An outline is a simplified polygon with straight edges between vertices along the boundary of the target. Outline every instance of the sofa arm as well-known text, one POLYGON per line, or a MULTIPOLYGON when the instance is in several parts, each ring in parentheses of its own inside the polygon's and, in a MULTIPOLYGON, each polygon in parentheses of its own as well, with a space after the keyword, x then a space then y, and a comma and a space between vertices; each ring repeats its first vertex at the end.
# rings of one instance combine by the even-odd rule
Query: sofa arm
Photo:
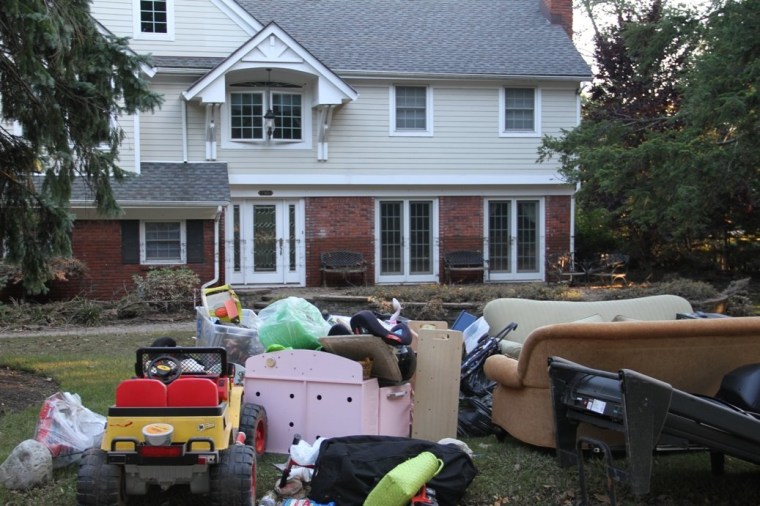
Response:
POLYGON ((484 371, 487 378, 491 380, 495 381, 499 384, 512 388, 522 388, 522 383, 518 375, 518 360, 502 355, 497 354, 487 358, 484 364, 484 371))

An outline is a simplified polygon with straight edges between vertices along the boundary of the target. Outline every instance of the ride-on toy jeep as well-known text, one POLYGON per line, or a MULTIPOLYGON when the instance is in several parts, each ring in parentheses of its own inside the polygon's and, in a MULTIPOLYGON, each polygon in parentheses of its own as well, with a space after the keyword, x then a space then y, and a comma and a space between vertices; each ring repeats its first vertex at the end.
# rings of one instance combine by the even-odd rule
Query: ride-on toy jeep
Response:
POLYGON ((266 446, 266 414, 263 407, 253 404, 243 404, 243 387, 234 383, 234 364, 228 364, 225 348, 183 347, 139 348, 136 353, 135 378, 122 381, 116 389, 115 404, 109 408, 105 431, 100 448, 89 448, 81 459, 77 482, 77 504, 91 506, 122 505, 128 496, 146 495, 152 485, 165 490, 174 485, 188 485, 192 494, 207 494, 211 505, 255 505, 256 456, 264 453, 266 446))

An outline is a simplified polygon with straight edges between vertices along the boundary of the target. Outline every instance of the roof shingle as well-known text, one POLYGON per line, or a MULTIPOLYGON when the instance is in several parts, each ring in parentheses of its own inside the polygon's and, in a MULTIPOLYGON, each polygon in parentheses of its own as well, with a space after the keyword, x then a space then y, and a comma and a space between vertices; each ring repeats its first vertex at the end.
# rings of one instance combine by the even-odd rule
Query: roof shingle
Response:
POLYGON ((238 0, 239 4, 264 25, 274 21, 335 72, 425 74, 516 76, 560 76, 591 77, 590 68, 580 55, 561 26, 549 23, 540 10, 539 0, 337 0, 238 0))
MULTIPOLYGON (((130 202, 172 203, 221 203, 230 201, 228 172, 226 163, 142 163, 140 174, 130 175, 121 182, 112 181, 113 195, 119 204, 130 202)), ((94 193, 81 178, 77 178, 73 183, 71 201, 91 203, 94 197, 94 193)))

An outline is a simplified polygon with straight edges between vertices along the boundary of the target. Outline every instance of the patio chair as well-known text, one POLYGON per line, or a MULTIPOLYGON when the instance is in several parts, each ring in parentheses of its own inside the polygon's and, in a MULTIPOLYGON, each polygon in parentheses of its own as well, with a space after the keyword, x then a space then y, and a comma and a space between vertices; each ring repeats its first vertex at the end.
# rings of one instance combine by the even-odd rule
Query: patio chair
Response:
POLYGON ((588 281, 587 269, 583 262, 577 261, 574 254, 570 252, 558 253, 547 255, 547 281, 554 279, 560 283, 567 283, 572 285, 579 281, 585 283, 588 281))
POLYGON ((449 252, 444 254, 443 260, 444 270, 444 281, 452 284, 452 273, 480 272, 484 274, 487 280, 488 276, 487 262, 483 257, 480 251, 466 250, 460 250, 449 252))
POLYGON ((334 273, 342 274, 344 282, 348 282, 348 275, 353 274, 361 274, 364 286, 367 286, 366 272, 367 274, 367 263, 362 254, 357 252, 349 251, 334 251, 321 253, 321 263, 320 268, 322 279, 322 285, 327 287, 327 275, 334 273))
POLYGON ((615 285, 618 281, 623 286, 628 285, 627 276, 627 268, 630 258, 628 255, 617 253, 606 253, 600 255, 599 259, 596 263, 592 265, 588 272, 588 276, 599 279, 602 282, 611 286, 615 285))

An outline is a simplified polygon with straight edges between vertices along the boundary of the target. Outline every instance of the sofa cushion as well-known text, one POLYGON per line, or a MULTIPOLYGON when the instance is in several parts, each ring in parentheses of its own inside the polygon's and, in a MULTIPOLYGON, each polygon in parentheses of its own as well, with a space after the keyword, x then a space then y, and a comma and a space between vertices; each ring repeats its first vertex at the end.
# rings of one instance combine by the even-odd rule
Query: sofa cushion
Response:
POLYGON ((500 350, 501 354, 502 354, 515 359, 518 359, 524 343, 504 339, 500 343, 500 350))
POLYGON ((622 315, 617 315, 611 320, 614 322, 635 321, 642 321, 641 319, 637 318, 633 318, 628 316, 622 315))
MULTIPOLYGON (((500 342, 500 353, 511 358, 518 359, 520 355, 523 345, 522 343, 505 339, 500 342)), ((573 321, 572 323, 594 323, 605 322, 601 315, 595 313, 590 315, 573 321)))

